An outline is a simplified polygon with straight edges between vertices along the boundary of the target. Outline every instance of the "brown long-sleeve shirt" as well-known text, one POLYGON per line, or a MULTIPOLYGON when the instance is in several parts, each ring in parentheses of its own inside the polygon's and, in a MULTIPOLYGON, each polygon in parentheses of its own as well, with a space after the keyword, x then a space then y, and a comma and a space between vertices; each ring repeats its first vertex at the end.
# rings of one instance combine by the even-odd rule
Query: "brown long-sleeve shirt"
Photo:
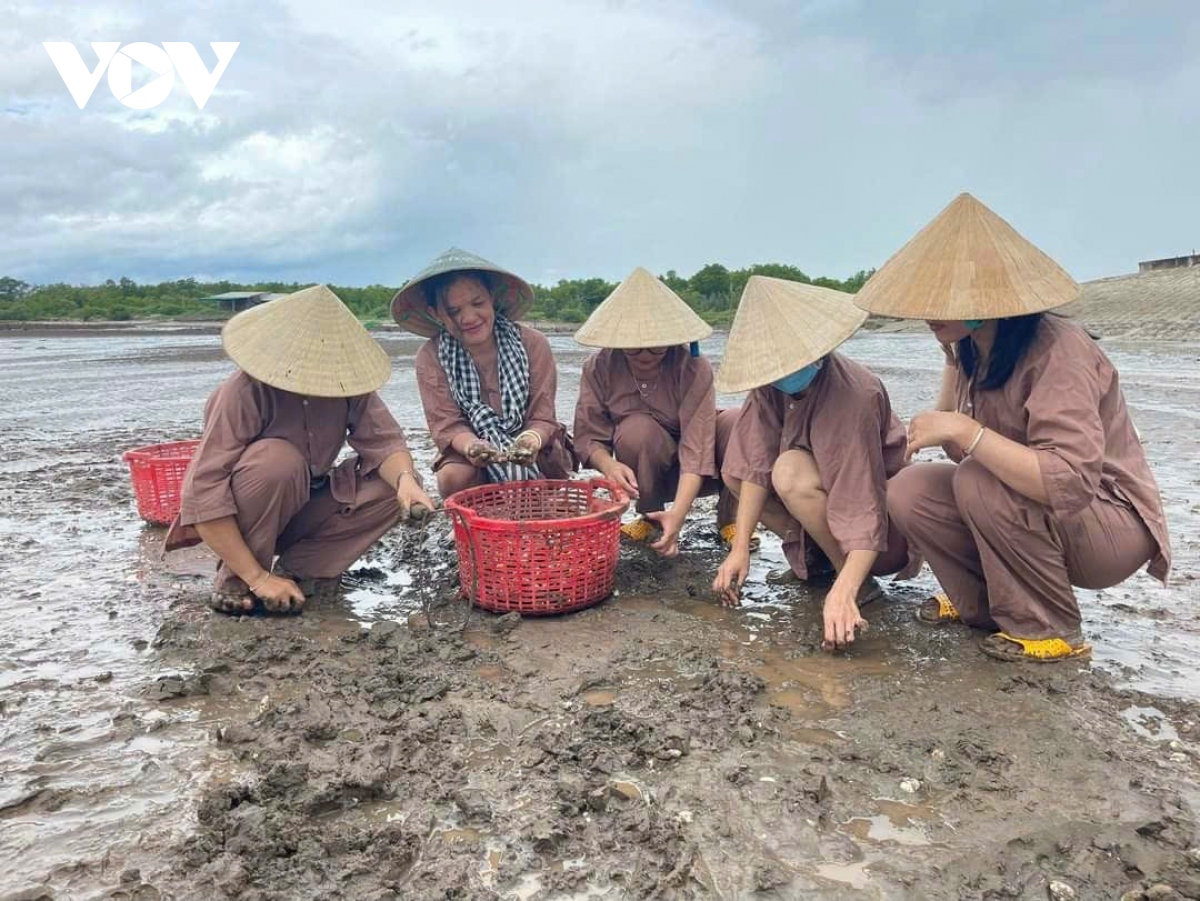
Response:
POLYGON ((906 431, 891 409, 890 398, 881 381, 865 367, 835 352, 828 355, 818 376, 807 390, 795 399, 770 386, 758 387, 749 393, 725 455, 722 470, 727 476, 771 489, 771 471, 778 456, 789 450, 802 448, 814 456, 828 500, 828 518, 831 532, 845 553, 856 550, 883 552, 888 549, 887 480, 904 466, 906 431))
MULTIPOLYGON (((453 397, 448 379, 438 358, 435 337, 426 342, 417 353, 415 364, 417 382, 430 434, 440 453, 444 455, 457 435, 464 433, 473 434, 473 427, 453 397)), ((532 328, 517 322, 529 360, 530 396, 522 428, 536 430, 546 446, 561 428, 557 420, 555 406, 557 383, 557 368, 546 336, 532 328)), ((478 372, 484 401, 497 412, 503 410, 498 367, 492 367, 487 371, 478 372)))
POLYGON ((992 430, 1035 451, 1049 498, 1049 507, 1056 518, 1071 519, 1101 495, 1134 508, 1152 534, 1158 550, 1149 567, 1150 574, 1165 582, 1170 570, 1171 552, 1160 493, 1127 409, 1116 369, 1094 340, 1076 323, 1051 314, 1043 319, 1034 340, 1002 388, 981 391, 960 369, 956 389, 958 409, 992 430))
POLYGON ((348 398, 308 397, 274 388, 238 371, 222 382, 206 403, 204 434, 183 483, 179 525, 188 526, 237 513, 230 483, 234 466, 250 442, 266 438, 285 439, 303 455, 313 479, 329 475, 332 495, 342 503, 354 504, 355 470, 363 474, 373 472, 391 455, 408 447, 401 429, 377 393, 348 398), (335 459, 347 441, 359 456, 334 469, 335 459))
POLYGON ((607 349, 599 351, 584 363, 575 415, 574 440, 581 460, 588 461, 599 448, 612 452, 615 426, 633 413, 648 413, 677 440, 680 472, 715 478, 716 409, 712 366, 706 358, 690 356, 685 347, 674 347, 664 356, 657 378, 643 388, 632 372, 623 351, 607 349))

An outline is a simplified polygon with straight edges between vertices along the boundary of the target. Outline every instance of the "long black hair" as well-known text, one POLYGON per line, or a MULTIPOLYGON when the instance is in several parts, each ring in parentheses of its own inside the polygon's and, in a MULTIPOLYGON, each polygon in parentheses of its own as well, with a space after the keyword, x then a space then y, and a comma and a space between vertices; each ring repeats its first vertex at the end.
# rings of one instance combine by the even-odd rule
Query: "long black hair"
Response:
MULTIPOLYGON (((992 389, 1002 387, 1007 381, 1035 338, 1044 313, 1036 313, 997 320, 997 330, 985 372, 977 385, 982 389, 992 389)), ((974 377, 979 362, 977 352, 971 339, 968 335, 957 342, 957 352, 959 363, 968 378, 974 377)))

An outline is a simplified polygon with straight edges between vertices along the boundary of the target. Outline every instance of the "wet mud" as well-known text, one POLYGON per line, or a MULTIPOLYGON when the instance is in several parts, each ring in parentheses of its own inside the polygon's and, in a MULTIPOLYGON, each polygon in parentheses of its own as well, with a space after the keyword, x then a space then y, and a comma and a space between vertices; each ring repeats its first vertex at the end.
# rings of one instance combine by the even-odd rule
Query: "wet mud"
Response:
MULTIPOLYGON (((984 658, 967 628, 926 629, 912 617, 929 577, 894 586, 866 613, 872 627, 846 655, 819 652, 821 585, 769 588, 762 577, 781 557, 769 535, 755 561, 744 607, 724 610, 707 590, 721 553, 706 506, 687 525, 684 556, 667 562, 636 548, 623 549, 616 596, 579 615, 528 620, 469 611, 457 597, 453 554, 443 519, 423 530, 394 530, 337 586, 322 586, 301 617, 224 617, 202 606, 214 562, 202 549, 160 560, 161 531, 138 523, 119 455, 124 448, 194 433, 204 396, 226 370, 208 336, 0 337, 0 374, 18 389, 0 401, 0 557, 9 608, 0 622, 0 899, 587 898, 1200 898, 1196 812, 1200 733, 1197 699, 1200 501, 1196 428, 1199 393, 1180 372, 1198 361, 1194 349, 1111 348, 1166 497, 1177 557, 1176 582, 1162 590, 1143 575, 1109 592, 1081 593, 1096 663, 1017 668, 984 658)), ((850 348, 883 374, 903 416, 928 402, 938 362, 916 337, 866 336, 850 348)), ((384 393, 424 462, 432 455, 415 406, 409 347, 397 343, 395 377, 384 393)), ((582 357, 560 338, 566 414, 582 357)))

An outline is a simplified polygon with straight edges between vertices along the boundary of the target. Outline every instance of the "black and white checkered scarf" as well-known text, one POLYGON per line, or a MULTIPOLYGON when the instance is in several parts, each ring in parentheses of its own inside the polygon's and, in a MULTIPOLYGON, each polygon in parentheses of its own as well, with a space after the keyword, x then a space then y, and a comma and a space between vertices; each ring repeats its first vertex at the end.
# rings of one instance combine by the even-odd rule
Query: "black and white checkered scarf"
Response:
MULTIPOLYGON (((518 326, 498 313, 493 324, 498 353, 498 368, 502 403, 500 412, 493 410, 484 399, 478 371, 468 351, 455 337, 444 331, 439 336, 437 346, 438 358, 447 376, 453 397, 470 423, 475 434, 501 451, 507 449, 522 430, 530 395, 530 375, 529 360, 518 326)), ((493 463, 485 467, 492 482, 506 482, 540 478, 540 472, 536 464, 528 466, 511 463, 493 463)))

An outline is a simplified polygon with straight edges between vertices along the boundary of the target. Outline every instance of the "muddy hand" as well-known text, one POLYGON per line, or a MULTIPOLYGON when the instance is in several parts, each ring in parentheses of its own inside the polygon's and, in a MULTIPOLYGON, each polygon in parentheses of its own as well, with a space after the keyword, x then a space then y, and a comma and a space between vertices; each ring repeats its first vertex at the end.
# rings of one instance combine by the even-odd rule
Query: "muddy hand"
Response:
POLYGON ((741 589, 748 575, 749 565, 749 553, 739 553, 735 551, 731 551, 719 569, 712 587, 723 605, 729 607, 740 606, 740 595, 741 589))
POLYGON ((542 442, 540 434, 532 430, 527 430, 519 434, 506 453, 511 462, 522 465, 528 465, 532 463, 541 449, 542 442))
POLYGON ((497 449, 487 442, 481 441, 475 441, 468 446, 465 456, 472 465, 481 468, 498 461, 501 455, 497 449))
POLYGON ((614 461, 602 474, 611 481, 631 499, 638 499, 639 491, 636 476, 630 466, 614 461))
POLYGON ((440 511, 439 507, 422 503, 416 503, 410 509, 407 519, 409 523, 416 525, 423 525, 432 520, 436 513, 440 511))
POLYGON ((529 448, 513 444, 505 453, 504 457, 510 462, 521 465, 527 465, 533 462, 536 452, 529 448))
POLYGON ((290 579, 274 575, 267 575, 254 585, 251 589, 254 595, 262 601, 266 610, 277 613, 298 612, 304 607, 305 597, 296 584, 290 579))
POLYGON ((396 498, 400 508, 400 519, 405 520, 417 518, 414 511, 419 508, 429 511, 435 509, 435 505, 416 478, 406 473, 399 481, 396 488, 396 498))
POLYGON ((678 540, 682 525, 682 519, 673 511, 666 511, 652 512, 645 514, 646 519, 653 521, 662 529, 662 536, 656 541, 651 544, 651 548, 664 557, 673 557, 678 555, 678 540))
POLYGON ((835 584, 826 598, 823 609, 824 629, 824 638, 821 649, 829 651, 846 649, 854 642, 857 631, 865 631, 869 624, 861 615, 854 597, 848 595, 835 584))

